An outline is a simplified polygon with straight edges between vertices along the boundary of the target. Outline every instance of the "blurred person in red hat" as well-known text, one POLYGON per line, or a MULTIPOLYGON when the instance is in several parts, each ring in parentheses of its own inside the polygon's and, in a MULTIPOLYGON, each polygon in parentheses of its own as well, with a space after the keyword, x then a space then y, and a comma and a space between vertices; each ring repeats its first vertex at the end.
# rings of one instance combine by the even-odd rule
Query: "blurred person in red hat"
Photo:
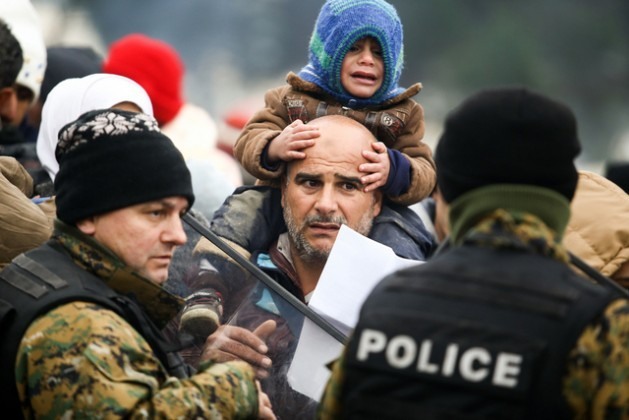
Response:
POLYGON ((103 72, 125 76, 137 82, 147 91, 153 105, 154 115, 164 133, 171 138, 186 160, 192 172, 195 191, 199 191, 199 209, 208 219, 212 217, 213 212, 234 189, 243 184, 240 166, 235 159, 217 147, 218 130, 215 122, 206 110, 187 101, 184 96, 184 87, 185 65, 178 51, 168 43, 139 33, 124 36, 111 44, 103 65, 103 72))

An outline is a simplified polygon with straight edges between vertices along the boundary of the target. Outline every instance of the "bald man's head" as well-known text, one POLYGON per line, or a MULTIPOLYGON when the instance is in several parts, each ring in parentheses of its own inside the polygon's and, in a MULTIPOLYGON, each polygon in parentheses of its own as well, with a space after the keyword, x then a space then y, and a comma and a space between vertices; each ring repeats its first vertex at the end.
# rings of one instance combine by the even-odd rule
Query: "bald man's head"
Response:
POLYGON ((340 226, 344 224, 364 235, 369 233, 374 219, 381 210, 382 195, 379 191, 365 192, 361 179, 362 174, 358 169, 360 164, 368 162, 362 155, 363 150, 369 150, 376 140, 369 130, 359 123, 345 116, 327 116, 313 120, 307 124, 318 127, 320 135, 315 141, 314 145, 304 150, 306 158, 291 161, 287 166, 286 179, 282 184, 282 203, 285 219, 293 247, 304 260, 324 262, 333 244, 340 226))
POLYGON ((371 150, 370 144, 378 141, 374 136, 365 126, 353 119, 340 115, 328 115, 310 121, 308 125, 318 127, 321 137, 316 140, 314 147, 330 148, 342 144, 358 147, 362 150, 371 150))
MULTIPOLYGON (((317 127, 319 129, 320 137, 316 138, 314 145, 304 150, 306 154, 305 160, 323 159, 332 162, 339 160, 352 160, 357 159, 357 165, 361 163, 367 163, 366 159, 362 158, 362 150, 371 150, 371 144, 378 141, 371 132, 362 124, 350 118, 340 115, 328 115, 310 121, 308 125, 317 127)), ((303 163, 301 160, 295 160, 287 163, 287 173, 289 173, 293 165, 303 163)))

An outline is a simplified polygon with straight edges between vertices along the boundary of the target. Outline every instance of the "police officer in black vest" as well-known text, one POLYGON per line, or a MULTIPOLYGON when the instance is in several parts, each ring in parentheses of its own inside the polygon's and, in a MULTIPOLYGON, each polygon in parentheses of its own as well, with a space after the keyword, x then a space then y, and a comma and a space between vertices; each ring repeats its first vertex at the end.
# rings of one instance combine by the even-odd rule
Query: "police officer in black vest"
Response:
POLYGON ((629 306, 626 296, 605 279, 594 280, 576 272, 561 241, 570 215, 570 203, 578 180, 574 160, 580 151, 574 114, 565 105, 525 89, 508 88, 482 91, 467 99, 448 116, 436 153, 439 189, 449 206, 451 234, 446 248, 425 264, 390 275, 379 284, 362 307, 360 319, 342 358, 336 363, 319 410, 319 418, 402 419, 505 419, 626 418, 629 414, 629 306))

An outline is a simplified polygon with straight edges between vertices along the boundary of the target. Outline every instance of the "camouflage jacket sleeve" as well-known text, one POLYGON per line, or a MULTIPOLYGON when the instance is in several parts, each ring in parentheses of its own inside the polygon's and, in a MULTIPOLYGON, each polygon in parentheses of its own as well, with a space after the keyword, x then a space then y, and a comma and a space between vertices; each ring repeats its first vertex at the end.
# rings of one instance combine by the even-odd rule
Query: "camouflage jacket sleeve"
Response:
POLYGON ((341 402, 341 390, 344 380, 344 365, 345 351, 344 351, 340 358, 333 363, 332 372, 325 389, 316 413, 316 419, 328 420, 335 419, 340 419, 341 411, 342 407, 341 402))
POLYGON ((17 356, 16 381, 25 416, 29 418, 195 418, 230 419, 257 418, 258 401, 253 369, 243 362, 233 362, 206 366, 195 375, 187 379, 169 377, 145 340, 123 319, 113 312, 91 303, 75 302, 60 306, 33 322, 23 337, 17 356))
POLYGON ((591 419, 626 418, 629 412, 629 303, 625 300, 617 300, 607 307, 602 317, 596 322, 588 326, 569 355, 567 375, 564 381, 564 394, 568 403, 575 415, 574 419, 591 419))

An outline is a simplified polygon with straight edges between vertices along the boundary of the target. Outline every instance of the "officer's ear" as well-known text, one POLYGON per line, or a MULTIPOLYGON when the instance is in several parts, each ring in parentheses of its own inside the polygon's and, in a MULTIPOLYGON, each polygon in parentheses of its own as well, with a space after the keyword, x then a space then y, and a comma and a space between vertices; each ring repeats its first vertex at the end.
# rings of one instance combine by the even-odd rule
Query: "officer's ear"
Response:
POLYGON ((83 233, 87 235, 92 236, 95 234, 96 228, 94 217, 88 217, 90 218, 83 219, 76 222, 76 225, 79 230, 83 233))

